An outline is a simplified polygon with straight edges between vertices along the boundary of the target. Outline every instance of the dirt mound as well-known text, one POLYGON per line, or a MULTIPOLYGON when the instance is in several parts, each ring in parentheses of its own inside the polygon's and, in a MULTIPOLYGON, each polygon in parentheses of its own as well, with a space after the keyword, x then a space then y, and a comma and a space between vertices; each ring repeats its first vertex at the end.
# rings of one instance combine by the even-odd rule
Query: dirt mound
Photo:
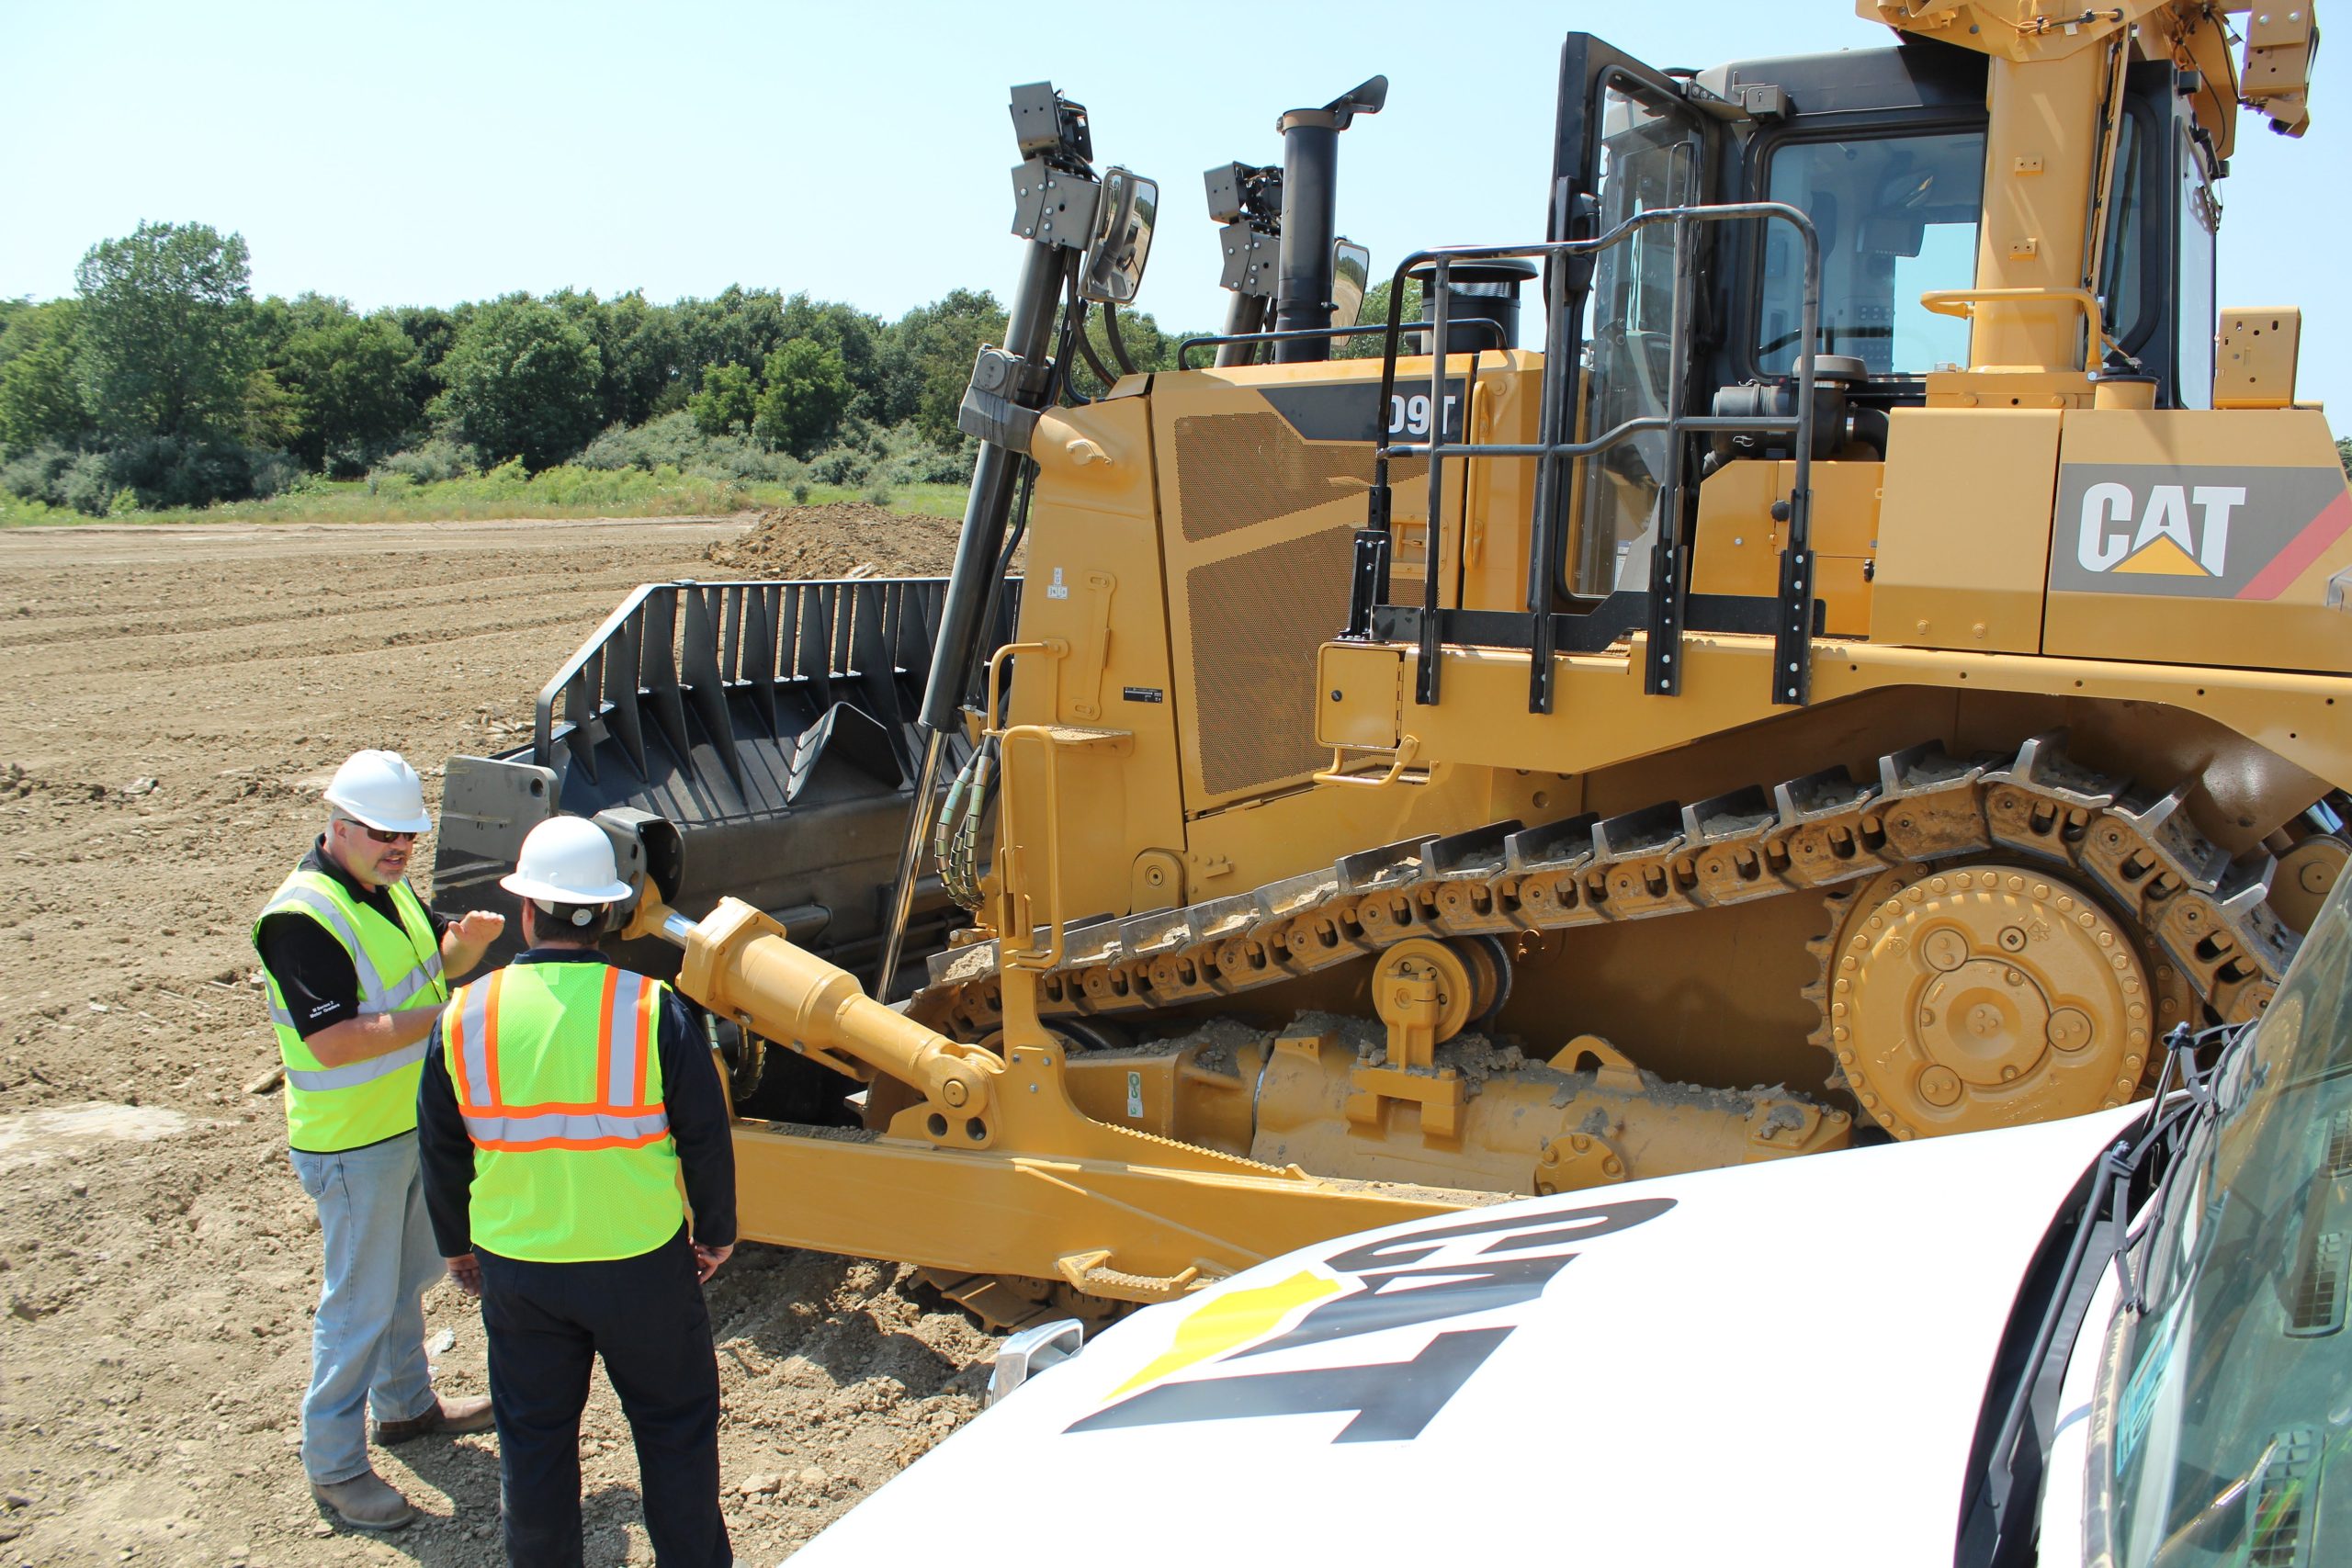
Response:
POLYGON ((787 580, 946 575, 952 567, 960 524, 956 519, 894 512, 868 503, 846 502, 825 505, 771 509, 759 514, 747 533, 738 538, 714 542, 706 549, 706 560, 750 577, 787 580))
MULTIPOLYGON (((413 1562, 424 1568, 491 1568, 499 1562, 495 1438, 423 1441, 373 1455, 424 1518, 386 1543, 332 1531, 312 1506, 295 1450, 320 1265, 315 1216, 290 1171, 277 1097, 245 1091, 275 1056, 245 926, 322 821, 318 791, 343 754, 366 744, 402 750, 436 794, 442 760, 515 745, 549 671, 637 582, 704 574, 703 547, 739 533, 732 522, 23 530, 0 533, 0 644, 14 678, 0 687, 0 1566, 175 1564, 281 1568, 413 1562)), ((712 1283, 709 1303, 724 1394, 721 1483, 737 1552, 772 1564, 974 1412, 991 1342, 895 1267, 747 1245, 712 1283)), ((599 1374, 582 1430, 588 1563, 650 1563, 627 1425, 599 1374)), ((450 1393, 486 1391, 480 1310, 445 1282, 426 1297, 427 1343, 450 1393)), ((953 536, 949 524, 857 508, 825 508, 887 541, 953 536)))

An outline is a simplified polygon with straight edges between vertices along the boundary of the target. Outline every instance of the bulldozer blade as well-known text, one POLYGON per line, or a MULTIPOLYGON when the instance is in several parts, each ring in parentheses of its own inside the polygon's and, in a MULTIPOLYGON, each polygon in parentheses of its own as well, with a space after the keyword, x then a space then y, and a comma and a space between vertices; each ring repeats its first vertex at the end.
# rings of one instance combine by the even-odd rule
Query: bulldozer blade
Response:
MULTIPOLYGON (((489 756, 456 756, 447 762, 434 875, 434 906, 447 915, 480 908, 514 915, 515 899, 499 887, 530 828, 560 811, 589 818, 616 807, 648 813, 675 829, 681 851, 672 905, 695 919, 729 895, 783 919, 812 952, 855 967, 878 952, 883 900, 905 829, 923 741, 916 722, 946 591, 944 579, 870 579, 821 581, 660 582, 637 588, 540 690, 529 744, 489 756)), ((924 959, 964 918, 933 877, 917 886, 909 959, 924 959)), ((661 976, 675 970, 675 951, 654 942, 618 944, 617 961, 661 976)), ((1020 604, 1020 582, 1009 580, 997 598, 991 648, 1008 637, 1020 604)), ((496 961, 519 943, 519 921, 510 918, 496 961)), ((963 736, 949 737, 951 765, 968 754, 963 736)))

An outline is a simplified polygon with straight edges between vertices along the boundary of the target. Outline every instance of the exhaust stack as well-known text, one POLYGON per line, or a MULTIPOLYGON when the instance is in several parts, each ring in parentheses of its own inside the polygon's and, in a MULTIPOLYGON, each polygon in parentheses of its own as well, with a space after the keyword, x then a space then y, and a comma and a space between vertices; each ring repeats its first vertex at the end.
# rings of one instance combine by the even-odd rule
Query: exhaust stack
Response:
MULTIPOLYGON (((1357 114, 1375 114, 1384 107, 1388 85, 1385 75, 1375 75, 1322 107, 1293 109, 1281 117, 1277 124, 1284 139, 1282 223, 1274 327, 1281 331, 1329 328, 1334 317, 1332 246, 1336 234, 1337 139, 1357 114)), ((1280 341, 1273 345, 1277 364, 1328 360, 1331 349, 1328 336, 1280 341)))

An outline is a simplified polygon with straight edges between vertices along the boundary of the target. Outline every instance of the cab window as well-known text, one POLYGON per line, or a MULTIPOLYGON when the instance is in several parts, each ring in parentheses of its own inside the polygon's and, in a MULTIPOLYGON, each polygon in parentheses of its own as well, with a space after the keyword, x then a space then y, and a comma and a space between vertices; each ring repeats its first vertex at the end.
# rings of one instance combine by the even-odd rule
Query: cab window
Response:
MULTIPOLYGON (((1931 313, 1918 303, 1922 292, 1971 288, 1974 280, 1985 140, 1981 131, 1950 131, 1905 137, 1786 143, 1770 153, 1768 197, 1807 213, 1818 231, 1822 271, 1820 351, 1860 357, 1872 377, 1917 376, 1968 362, 1968 325, 1964 320, 1931 313)), ((1792 372, 1802 331, 1803 252, 1798 237, 1784 224, 1769 224, 1765 245, 1765 278, 1756 348, 1757 369, 1766 376, 1792 372)))

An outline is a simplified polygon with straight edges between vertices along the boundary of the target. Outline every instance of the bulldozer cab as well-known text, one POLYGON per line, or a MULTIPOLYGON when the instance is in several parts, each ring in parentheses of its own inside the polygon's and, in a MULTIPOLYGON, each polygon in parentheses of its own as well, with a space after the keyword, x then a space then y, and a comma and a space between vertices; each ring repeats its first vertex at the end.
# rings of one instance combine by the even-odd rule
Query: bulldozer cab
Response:
MULTIPOLYGON (((1549 239, 1594 239, 1660 209, 1739 202, 1781 203, 1805 215, 1819 239, 1821 299, 1813 348, 1841 359, 1850 400, 1879 412, 1926 404, 1928 376, 1969 366, 1971 321, 1923 299, 1967 291, 1977 279, 1986 149, 1985 63, 1982 55, 1933 43, 1740 62, 1697 73, 1657 71, 1589 34, 1564 43, 1549 239)), ((1551 438, 1581 443, 1630 421, 1663 421, 1680 378, 1689 406, 1702 409, 1723 389, 1794 378, 1802 351, 1803 255, 1791 226, 1760 220, 1713 226, 1694 237, 1690 344, 1679 362, 1671 346, 1675 265, 1671 230, 1654 226, 1572 264, 1546 346, 1577 370, 1572 427, 1551 438)), ((2154 378, 2158 408, 2211 405, 2218 153, 2195 113, 2195 75, 2163 61, 2130 63, 2103 161, 2093 264, 2107 333, 2084 348, 2083 363, 2154 378)), ((1654 428, 1576 462, 1551 503, 1563 511, 1552 592, 1560 608, 1587 608, 1615 591, 1645 587, 1670 437, 1654 428)))

